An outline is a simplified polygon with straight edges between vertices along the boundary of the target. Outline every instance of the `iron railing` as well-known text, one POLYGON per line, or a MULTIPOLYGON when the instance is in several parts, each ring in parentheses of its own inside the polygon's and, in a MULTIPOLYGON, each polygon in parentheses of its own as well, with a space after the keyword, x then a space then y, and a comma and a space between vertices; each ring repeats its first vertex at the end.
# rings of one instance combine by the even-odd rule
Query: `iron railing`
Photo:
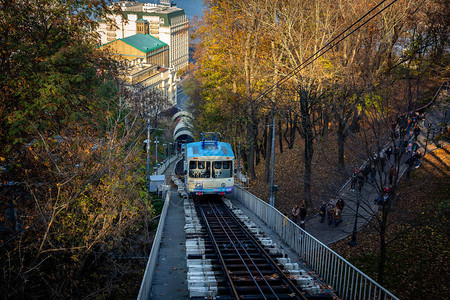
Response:
POLYGON ((179 157, 176 155, 174 155, 162 162, 155 172, 154 175, 160 175, 164 174, 164 173, 173 161, 174 161, 179 157))
POLYGON ((149 299, 151 290, 154 273, 155 268, 158 257, 162 235, 164 229, 164 225, 168 209, 170 202, 170 197, 171 193, 169 189, 166 195, 164 205, 160 217, 155 237, 153 243, 151 251, 147 264, 146 268, 137 299, 140 300, 149 299))
POLYGON ((281 239, 299 255, 315 273, 334 289, 341 299, 397 299, 398 298, 362 272, 324 244, 305 231, 276 209, 249 192, 235 185, 233 194, 236 198, 270 227, 275 232, 279 235, 281 239))

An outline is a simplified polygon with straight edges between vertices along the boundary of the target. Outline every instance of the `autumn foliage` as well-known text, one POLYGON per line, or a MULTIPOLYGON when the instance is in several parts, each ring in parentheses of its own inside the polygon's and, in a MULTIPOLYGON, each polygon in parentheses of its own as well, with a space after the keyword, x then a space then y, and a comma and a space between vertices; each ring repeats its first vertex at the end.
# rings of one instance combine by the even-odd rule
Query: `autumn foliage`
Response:
MULTIPOLYGON (((126 105, 132 96, 124 93, 118 80, 115 62, 96 48, 95 18, 107 16, 109 1, 83 1, 0 1, 0 8, 0 218, 0 291, 5 298, 63 298, 106 297, 113 294, 122 298, 129 288, 120 285, 128 280, 121 277, 132 274, 134 279, 141 277, 146 264, 139 261, 119 262, 120 258, 146 256, 151 227, 150 219, 154 216, 152 201, 145 188, 144 159, 142 155, 143 123, 138 114, 126 105)), ((133 282, 130 291, 137 294, 139 285, 133 282)))

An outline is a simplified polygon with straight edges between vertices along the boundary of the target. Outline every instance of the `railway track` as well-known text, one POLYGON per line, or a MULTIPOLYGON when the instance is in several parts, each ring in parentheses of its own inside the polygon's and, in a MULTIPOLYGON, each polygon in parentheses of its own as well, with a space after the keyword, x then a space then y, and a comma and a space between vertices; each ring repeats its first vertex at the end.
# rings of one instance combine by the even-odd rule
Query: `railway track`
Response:
POLYGON ((223 202, 219 200, 211 200, 209 201, 197 201, 195 206, 200 220, 208 235, 208 241, 211 245, 208 251, 208 257, 215 261, 223 275, 221 282, 222 286, 219 290, 218 296, 222 299, 312 299, 298 287, 281 268, 275 260, 283 254, 271 254, 267 252, 223 202))

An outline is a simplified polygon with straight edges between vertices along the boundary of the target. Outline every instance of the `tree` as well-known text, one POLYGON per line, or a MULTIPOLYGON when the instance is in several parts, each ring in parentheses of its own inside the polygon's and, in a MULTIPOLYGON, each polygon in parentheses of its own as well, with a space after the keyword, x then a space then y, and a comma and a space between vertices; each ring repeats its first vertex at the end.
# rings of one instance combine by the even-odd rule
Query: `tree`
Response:
MULTIPOLYGON (((141 129, 127 124, 126 120, 135 118, 129 111, 117 83, 116 63, 96 49, 96 35, 91 31, 97 26, 93 18, 107 15, 109 1, 0 1, 0 135, 1 180, 15 183, 13 187, 1 186, 2 193, 10 195, 10 208, 14 207, 15 229, 1 233, 1 270, 0 288, 8 298, 45 297, 70 298, 111 291, 111 282, 91 269, 99 266, 100 260, 129 251, 146 251, 126 238, 133 237, 137 242, 145 239, 137 233, 144 232, 148 238, 148 222, 151 218, 152 207, 147 194, 142 188, 144 180, 140 151, 141 129)), ((7 203, 1 202, 2 212, 7 203)))

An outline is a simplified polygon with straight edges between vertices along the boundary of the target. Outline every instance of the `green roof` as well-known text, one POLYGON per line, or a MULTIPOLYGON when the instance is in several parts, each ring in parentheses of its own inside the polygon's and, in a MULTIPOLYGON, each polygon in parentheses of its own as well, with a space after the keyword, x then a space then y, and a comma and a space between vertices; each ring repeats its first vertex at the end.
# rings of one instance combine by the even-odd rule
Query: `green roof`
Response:
POLYGON ((143 33, 139 33, 125 38, 119 39, 143 52, 147 53, 164 47, 168 45, 167 44, 152 36, 147 34, 147 35, 141 34, 143 33))

